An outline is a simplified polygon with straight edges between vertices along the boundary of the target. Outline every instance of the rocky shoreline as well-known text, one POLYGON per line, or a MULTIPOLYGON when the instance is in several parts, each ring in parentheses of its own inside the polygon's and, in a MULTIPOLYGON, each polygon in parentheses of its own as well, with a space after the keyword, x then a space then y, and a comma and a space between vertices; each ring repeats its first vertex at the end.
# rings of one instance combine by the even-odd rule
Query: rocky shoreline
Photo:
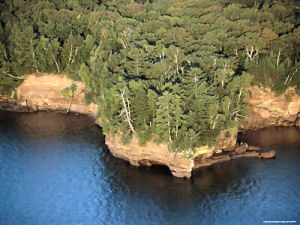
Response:
POLYGON ((268 88, 260 88, 256 86, 250 88, 251 97, 244 102, 248 105, 248 110, 247 115, 245 119, 242 123, 239 128, 240 131, 253 130, 259 129, 272 126, 300 126, 300 95, 296 93, 295 88, 290 88, 286 90, 283 94, 278 96, 268 88))
MULTIPOLYGON (((225 162, 230 160, 248 157, 256 157, 266 159, 270 159, 275 157, 276 153, 275 151, 263 151, 260 147, 250 146, 246 143, 236 144, 236 133, 226 139, 221 133, 218 145, 213 149, 202 149, 202 153, 197 157, 190 159, 181 154, 176 154, 169 151, 167 145, 162 144, 158 145, 150 143, 145 147, 140 147, 137 140, 132 140, 130 144, 124 146, 119 139, 115 137, 106 137, 106 142, 111 152, 115 157, 123 159, 127 161, 132 165, 137 166, 141 166, 164 165, 168 167, 173 175, 173 176, 180 177, 190 178, 193 171, 199 168, 210 166, 214 164, 225 162)), ((67 108, 61 107, 52 108, 47 106, 27 105, 20 104, 17 100, 8 97, 0 96, 0 110, 16 112, 26 112, 49 111, 65 113, 67 108)))
POLYGON ((202 167, 214 165, 213 164, 224 162, 235 159, 250 157, 256 157, 264 159, 272 159, 276 157, 276 151, 274 150, 264 150, 261 148, 257 146, 250 146, 246 143, 242 143, 238 145, 237 145, 232 148, 223 149, 218 153, 214 153, 211 157, 207 158, 202 158, 201 156, 196 158, 195 159, 195 165, 193 169, 194 170, 202 167))
MULTIPOLYGON (((131 165, 138 166, 142 166, 163 165, 168 167, 174 176, 190 178, 193 171, 201 167, 210 166, 214 164, 245 157, 256 157, 266 159, 275 158, 276 151, 264 151, 258 147, 253 146, 249 146, 245 143, 237 144, 237 129, 229 130, 222 132, 221 131, 217 145, 213 148, 206 146, 196 149, 196 153, 178 153, 170 152, 166 144, 157 144, 150 142, 145 146, 139 146, 137 138, 132 140, 125 146, 118 137, 114 137, 106 136, 106 144, 114 156, 128 161, 131 165)), ((6 96, 0 96, 0 110, 20 112, 55 111, 66 112, 69 103, 61 94, 61 90, 69 86, 74 82, 65 76, 50 74, 32 75, 27 76, 23 83, 17 88, 14 94, 17 99, 6 96)), ((272 101, 266 100, 266 96, 262 94, 260 89, 253 87, 251 91, 252 93, 252 98, 248 100, 249 110, 249 114, 240 128, 242 131, 272 126, 300 126, 300 97, 294 93, 289 103, 283 102, 283 97, 275 97, 271 95, 274 99, 272 101)), ((97 124, 97 106, 93 104, 87 105, 84 100, 84 94, 85 88, 82 83, 76 82, 78 88, 74 96, 72 106, 70 111, 73 112, 88 115, 94 119, 97 124)), ((270 92, 266 91, 270 97, 270 92)))

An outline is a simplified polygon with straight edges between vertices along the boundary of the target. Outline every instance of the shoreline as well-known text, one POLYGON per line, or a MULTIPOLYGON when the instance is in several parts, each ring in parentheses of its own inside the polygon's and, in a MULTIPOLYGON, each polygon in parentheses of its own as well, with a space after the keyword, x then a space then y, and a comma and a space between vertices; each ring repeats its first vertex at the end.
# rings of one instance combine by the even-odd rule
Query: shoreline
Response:
MULTIPOLYGON (((217 153, 213 153, 210 157, 205 157, 203 154, 198 156, 193 159, 194 164, 189 174, 183 171, 179 172, 170 165, 166 165, 169 169, 173 176, 180 177, 190 178, 193 172, 199 168, 208 167, 213 165, 231 160, 242 158, 248 158, 252 157, 261 158, 275 158, 276 152, 272 151, 265 151, 258 147, 252 146, 248 146, 247 143, 242 143, 239 145, 237 144, 228 149, 224 149, 217 153)), ((32 108, 32 106, 24 106, 14 99, 0 96, 0 111, 8 112, 25 113, 44 112, 68 114, 66 111, 66 108, 56 108, 34 106, 36 107, 32 108)), ((163 164, 150 159, 146 159, 140 160, 135 161, 117 153, 118 151, 114 150, 111 143, 108 148, 113 156, 127 161, 132 165, 137 166, 137 167, 142 166, 163 165, 163 164)), ((69 113, 71 114, 87 116, 94 121, 95 125, 101 127, 97 121, 95 115, 77 112, 72 110, 69 113)), ((107 144, 107 139, 111 139, 111 137, 105 136, 105 144, 107 144)), ((174 159, 174 161, 176 157, 176 153, 174 159)))
MULTIPOLYGON (((137 140, 133 138, 129 144, 124 145, 118 137, 105 136, 105 143, 113 156, 120 158, 127 161, 132 165, 137 166, 142 166, 163 165, 168 167, 173 176, 189 178, 192 176, 192 172, 196 169, 231 160, 244 157, 262 157, 269 154, 268 158, 274 158, 276 153, 266 153, 260 149, 252 150, 245 144, 238 144, 237 136, 238 131, 243 132, 247 130, 253 130, 273 126, 285 126, 300 125, 300 96, 294 93, 288 103, 284 96, 275 96, 269 89, 261 89, 257 87, 253 87, 250 89, 252 96, 247 102, 249 109, 245 120, 238 129, 225 130, 220 133, 218 143, 213 147, 203 146, 196 149, 196 152, 189 152, 181 153, 169 152, 167 144, 156 144, 151 140, 144 146, 140 146, 137 140)), ((19 112, 32 112, 45 111, 66 113, 70 103, 62 96, 61 91, 75 83, 78 87, 74 95, 71 107, 70 112, 87 115, 93 119, 99 127, 99 123, 97 118, 98 106, 92 103, 87 105, 84 99, 85 93, 85 86, 80 82, 74 82, 65 75, 47 74, 32 75, 26 75, 24 81, 15 91, 13 95, 15 98, 7 96, 0 96, 0 110, 19 112)), ((290 94, 293 90, 287 90, 290 94)))

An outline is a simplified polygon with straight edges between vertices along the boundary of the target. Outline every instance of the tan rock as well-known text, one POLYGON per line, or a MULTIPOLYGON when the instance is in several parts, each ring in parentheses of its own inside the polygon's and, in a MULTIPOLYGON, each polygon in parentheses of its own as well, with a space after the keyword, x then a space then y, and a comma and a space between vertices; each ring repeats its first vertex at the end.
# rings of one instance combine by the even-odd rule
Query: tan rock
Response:
POLYGON ((109 148, 111 153, 116 157, 129 161, 131 165, 137 166, 142 165, 164 165, 168 167, 173 175, 177 177, 183 177, 190 178, 192 170, 194 166, 194 159, 186 157, 186 155, 178 153, 170 152, 166 144, 160 144, 158 145, 152 142, 148 142, 146 146, 143 147, 139 146, 138 140, 135 138, 131 139, 129 144, 124 145, 118 137, 114 137, 106 136, 105 141, 106 144, 109 148))
MULTIPOLYGON (((99 120, 96 120, 97 110, 97 106, 94 104, 86 105, 84 99, 84 94, 85 88, 82 82, 75 82, 67 77, 66 75, 44 74, 34 74, 25 76, 24 82, 15 90, 19 102, 10 102, 7 104, 1 104, 4 108, 11 107, 12 111, 21 109, 25 111, 28 110, 42 110, 65 111, 67 110, 69 103, 62 95, 61 92, 64 88, 70 87, 74 82, 77 86, 77 89, 74 95, 70 111, 89 115, 95 119, 95 123, 99 125, 99 120)), ((171 152, 168 150, 168 146, 164 144, 157 145, 152 142, 147 143, 146 147, 140 147, 137 140, 134 139, 127 145, 122 144, 118 138, 106 137, 106 143, 114 156, 128 161, 131 165, 138 166, 143 165, 147 166, 156 165, 167 165, 174 176, 190 178, 192 170, 194 166, 194 158, 199 155, 204 158, 208 158, 212 156, 213 152, 213 148, 205 146, 197 148, 196 154, 191 157, 187 154, 183 154, 171 152)), ((223 147, 235 146, 236 140, 237 129, 233 130, 227 131, 220 135, 220 142, 223 147)))
POLYGON ((293 120, 295 116, 300 110, 300 95, 296 94, 294 89, 292 88, 287 89, 285 93, 277 97, 269 88, 261 88, 256 86, 249 89, 251 93, 251 97, 245 101, 248 106, 248 111, 245 120, 241 123, 241 128, 246 129, 256 129, 275 125, 280 126, 282 125, 289 126, 292 124, 286 122, 282 123, 286 119, 293 120), (289 100, 285 97, 288 95, 289 96, 289 100))
POLYGON ((281 117, 279 117, 276 123, 277 126, 282 126, 284 119, 281 117))
POLYGON ((222 150, 224 152, 231 152, 235 150, 235 146, 231 147, 229 147, 222 150))
POLYGON ((215 146, 215 150, 220 149, 233 149, 236 144, 237 137, 238 131, 237 127, 232 129, 229 129, 221 131, 219 137, 217 145, 215 146))
POLYGON ((257 146, 249 146, 248 149, 250 151, 257 151, 261 150, 261 148, 257 146))
POLYGON ((241 154, 247 151, 247 146, 244 144, 237 146, 234 151, 238 154, 241 154))
POLYGON ((281 125, 282 126, 290 126, 291 124, 288 120, 284 120, 281 125))
POLYGON ((274 150, 269 150, 271 151, 261 152, 261 153, 260 157, 264 159, 270 159, 275 157, 276 155, 276 151, 274 150))
POLYGON ((230 156, 228 155, 223 155, 219 156, 215 156, 210 159, 210 160, 212 163, 213 164, 224 162, 228 161, 229 159, 230 161, 230 156))
MULTIPOLYGON (((205 146, 197 149, 197 154, 191 155, 170 152, 166 144, 157 145, 151 141, 144 147, 139 146, 137 139, 132 139, 129 145, 125 145, 116 137, 106 137, 106 143, 114 156, 128 161, 133 165, 138 166, 143 165, 148 166, 157 165, 164 165, 168 167, 174 176, 190 178, 192 170, 201 167, 230 160, 230 159, 244 157, 253 157, 258 155, 257 151, 257 147, 247 145, 246 143, 236 147, 236 140, 238 129, 230 129, 221 132, 216 146, 214 151, 205 146), (220 155, 223 151, 229 153, 216 156, 212 156, 215 151, 220 155), (252 151, 246 153, 247 148, 252 151)), ((251 88, 252 97, 246 101, 248 105, 249 110, 246 118, 241 126, 243 129, 260 128, 274 125, 283 124, 290 125, 295 116, 299 117, 295 123, 300 125, 300 96, 296 94, 293 89, 288 89, 284 95, 276 96, 270 89, 266 89, 255 87, 251 88), (285 94, 290 96, 290 101, 287 101, 285 94), (283 118, 288 118, 285 122, 283 118)), ((12 110, 55 110, 64 111, 68 108, 69 102, 61 95, 61 91, 65 88, 71 86, 74 82, 65 75, 45 74, 40 75, 27 75, 25 80, 16 90, 16 94, 18 98, 18 102, 4 100, 4 104, 0 104, 4 108, 12 110)), ((71 111, 78 113, 86 114, 96 118, 97 112, 97 106, 94 104, 86 105, 84 99, 84 92, 85 88, 83 84, 79 82, 75 82, 77 86, 71 107, 71 111)), ((275 157, 275 151, 261 153, 261 158, 270 158, 275 157)), ((99 124, 98 119, 94 122, 99 124)))
POLYGON ((297 118, 297 114, 290 116, 287 118, 287 122, 288 120, 291 124, 295 122, 297 118))
POLYGON ((295 126, 296 126, 300 127, 300 117, 296 119, 295 126))
POLYGON ((67 77, 66 75, 44 74, 34 74, 25 76, 25 79, 21 85, 16 89, 16 93, 19 104, 24 106, 33 110, 51 110, 66 111, 68 108, 69 102, 62 96, 61 92, 64 88, 69 87, 74 83, 77 85, 77 89, 74 94, 70 111, 79 113, 83 114, 87 114, 95 118, 97 114, 97 106, 94 104, 86 105, 84 98, 84 94, 85 88, 84 84, 80 82, 75 82, 67 77))
POLYGON ((225 162, 230 160, 231 159, 229 155, 228 154, 224 154, 226 155, 214 156, 209 158, 205 158, 201 160, 197 160, 195 159, 194 167, 193 170, 195 170, 199 168, 213 165, 213 164, 225 162))
POLYGON ((259 157, 259 153, 255 151, 250 151, 252 152, 245 152, 241 154, 236 155, 232 155, 231 158, 234 159, 242 158, 247 157, 259 157))
POLYGON ((222 154, 222 150, 219 149, 215 151, 215 154, 222 154))

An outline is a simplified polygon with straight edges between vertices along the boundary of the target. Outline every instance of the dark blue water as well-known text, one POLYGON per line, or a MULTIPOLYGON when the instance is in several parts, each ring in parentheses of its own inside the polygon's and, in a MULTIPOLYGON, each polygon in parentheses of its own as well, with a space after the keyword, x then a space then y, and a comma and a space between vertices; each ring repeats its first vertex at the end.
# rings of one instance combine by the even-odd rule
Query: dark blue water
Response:
POLYGON ((300 224, 300 128, 267 129, 248 133, 244 138, 251 143, 278 150, 276 160, 244 159, 232 161, 199 170, 191 180, 174 178, 164 168, 136 168, 121 160, 113 158, 108 152, 100 128, 96 127, 88 117, 44 112, 30 114, 0 112, 0 225, 52 225, 133 224, 213 224, 228 225, 232 224, 243 225, 263 224, 264 220, 281 220, 297 221, 293 224, 300 224))

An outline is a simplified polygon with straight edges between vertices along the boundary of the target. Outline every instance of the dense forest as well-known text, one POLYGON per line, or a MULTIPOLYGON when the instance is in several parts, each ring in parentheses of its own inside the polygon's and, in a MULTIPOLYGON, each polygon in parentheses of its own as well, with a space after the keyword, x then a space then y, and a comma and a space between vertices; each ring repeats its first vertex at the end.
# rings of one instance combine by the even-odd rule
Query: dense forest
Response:
POLYGON ((71 79, 83 81, 88 89, 86 93, 86 101, 98 103, 102 129, 105 134, 116 134, 128 141, 133 136, 138 137, 141 145, 152 139, 158 142, 169 143, 171 149, 178 151, 191 150, 198 146, 214 143, 221 130, 237 127, 246 110, 244 99, 249 97, 248 88, 252 85, 268 87, 280 94, 288 87, 293 86, 300 91, 300 5, 298 0, 164 0, 67 0, 1 0, 0 5, 0 92, 8 93, 20 83, 24 74, 37 73, 67 73, 71 79))

